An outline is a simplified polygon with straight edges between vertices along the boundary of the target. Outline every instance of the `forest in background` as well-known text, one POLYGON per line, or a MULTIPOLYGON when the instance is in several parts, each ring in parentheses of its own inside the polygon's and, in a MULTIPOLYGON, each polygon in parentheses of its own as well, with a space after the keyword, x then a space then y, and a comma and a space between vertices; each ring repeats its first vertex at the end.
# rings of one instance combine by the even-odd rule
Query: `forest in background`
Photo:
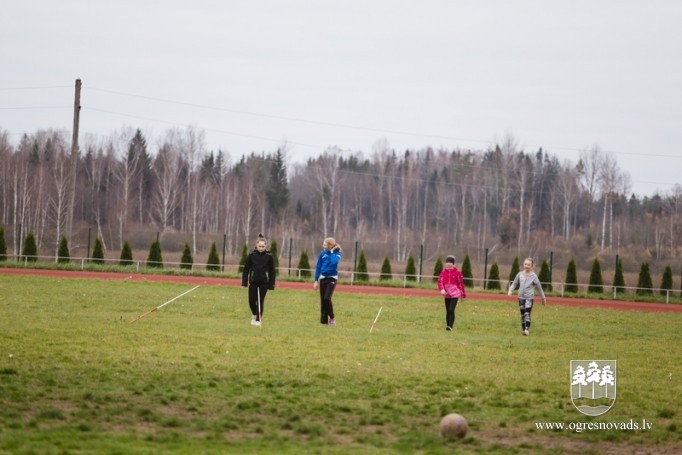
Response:
POLYGON ((139 129, 125 128, 107 137, 84 137, 76 154, 72 154, 70 136, 64 131, 40 130, 13 143, 0 128, 0 225, 4 226, 10 252, 16 255, 27 232, 35 233, 40 255, 57 255, 60 239, 67 238, 73 255, 85 256, 88 230, 101 239, 110 256, 117 257, 125 241, 143 252, 159 234, 164 252, 179 255, 186 241, 196 257, 207 256, 212 242, 225 243, 227 256, 238 257, 245 243, 251 246, 260 232, 278 241, 280 255, 298 257, 304 249, 314 259, 324 237, 333 236, 349 251, 357 243, 376 272, 385 257, 398 264, 423 250, 426 265, 447 254, 469 255, 479 269, 485 260, 509 266, 515 257, 535 257, 538 262, 553 254, 556 270, 563 270, 572 258, 580 270, 589 270, 595 256, 603 260, 607 271, 619 254, 626 272, 637 273, 642 262, 649 262, 655 274, 670 264, 676 272, 682 269, 682 188, 678 184, 667 194, 639 196, 630 192, 630 177, 621 171, 614 155, 595 147, 576 154, 576 161, 562 161, 542 149, 524 152, 510 135, 496 145, 480 149, 446 149, 393 150, 385 140, 377 140, 369 153, 344 151, 332 145, 304 163, 290 164, 286 143, 273 150, 235 157, 220 150, 208 150, 202 130, 191 127, 168 129, 153 147, 139 129))

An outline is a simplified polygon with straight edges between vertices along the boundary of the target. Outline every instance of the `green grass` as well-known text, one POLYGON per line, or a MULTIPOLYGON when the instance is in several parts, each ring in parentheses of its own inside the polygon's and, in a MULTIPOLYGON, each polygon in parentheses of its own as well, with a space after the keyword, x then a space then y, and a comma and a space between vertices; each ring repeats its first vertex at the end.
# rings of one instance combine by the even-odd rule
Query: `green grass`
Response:
POLYGON ((468 300, 458 305, 455 332, 445 332, 443 302, 436 294, 428 299, 346 294, 341 286, 335 296, 338 327, 321 326, 316 293, 279 289, 267 295, 263 328, 251 327, 245 289, 205 285, 131 325, 130 320, 193 287, 185 284, 0 276, 0 453, 24 454, 43 453, 293 453, 483 453, 621 453, 633 445, 671 453, 682 444, 682 429, 679 424, 682 390, 681 315, 535 305, 531 337, 520 335, 518 311, 514 303, 468 300), (569 364, 570 359, 616 359, 618 363, 618 395, 614 408, 596 419, 579 414, 570 401, 569 364), (653 423, 651 430, 537 431, 534 422, 628 422, 632 419, 653 423), (469 420, 470 433, 462 440, 446 441, 437 434, 440 417, 451 412, 458 412, 469 420), (368 331, 380 306, 383 310, 372 334, 368 331))

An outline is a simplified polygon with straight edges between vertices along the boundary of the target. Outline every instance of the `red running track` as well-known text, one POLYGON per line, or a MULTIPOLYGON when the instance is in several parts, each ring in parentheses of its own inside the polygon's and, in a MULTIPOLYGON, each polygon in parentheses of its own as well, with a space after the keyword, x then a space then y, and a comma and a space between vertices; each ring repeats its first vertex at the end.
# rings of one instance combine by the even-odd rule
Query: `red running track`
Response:
MULTIPOLYGON (((231 278, 183 276, 117 273, 111 272, 76 271, 12 268, 0 268, 0 274, 9 275, 29 275, 59 278, 83 279, 126 280, 140 282, 162 282, 185 283, 195 285, 224 286, 241 286, 241 279, 231 278)), ((557 304, 567 306, 601 308, 624 310, 682 313, 682 305, 658 303, 621 301, 565 297, 556 297, 548 296, 547 305, 557 304)), ((441 298, 440 294, 436 290, 371 286, 353 285, 342 284, 337 287, 337 292, 349 293, 428 297, 441 298)), ((482 300, 505 300, 516 303, 516 297, 509 297, 505 292, 500 294, 468 292, 468 298, 482 300)), ((278 281, 277 288, 313 291, 312 282, 298 282, 278 281)))

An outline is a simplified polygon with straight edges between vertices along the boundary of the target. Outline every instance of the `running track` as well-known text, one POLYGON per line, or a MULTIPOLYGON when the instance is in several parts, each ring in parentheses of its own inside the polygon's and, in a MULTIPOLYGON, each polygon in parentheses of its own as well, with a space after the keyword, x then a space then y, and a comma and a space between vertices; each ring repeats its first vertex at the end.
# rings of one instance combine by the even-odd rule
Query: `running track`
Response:
MULTIPOLYGON (((118 273, 109 272, 75 271, 12 268, 0 268, 0 274, 7 275, 29 275, 59 278, 82 279, 126 280, 140 282, 163 282, 184 283, 194 285, 223 286, 241 286, 241 280, 234 278, 200 277, 118 273)), ((682 313, 682 305, 676 304, 619 301, 594 299, 559 297, 548 296, 547 305, 557 304, 566 306, 603 308, 625 310, 682 313)), ((442 298, 436 290, 353 285, 344 284, 337 287, 337 292, 367 294, 387 294, 407 297, 412 296, 442 298)), ((497 294, 468 292, 467 297, 472 299, 487 300, 505 300, 516 303, 516 297, 509 297, 504 293, 497 294)), ((276 288, 313 291, 312 282, 295 282, 279 281, 276 288)))

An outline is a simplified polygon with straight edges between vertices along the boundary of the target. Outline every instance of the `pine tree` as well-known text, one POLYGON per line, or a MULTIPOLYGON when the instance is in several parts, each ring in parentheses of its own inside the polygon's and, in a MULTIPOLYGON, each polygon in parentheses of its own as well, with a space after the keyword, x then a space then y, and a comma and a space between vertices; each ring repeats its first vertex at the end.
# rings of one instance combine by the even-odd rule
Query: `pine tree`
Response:
POLYGON ((25 238, 24 245, 22 251, 22 260, 29 262, 36 262, 38 253, 36 240, 33 232, 29 232, 25 238))
POLYGON ((298 265, 300 276, 302 278, 311 277, 311 269, 308 256, 306 250, 302 250, 298 265))
POLYGON ((392 280, 392 271, 390 261, 388 256, 386 256, 382 264, 380 277, 380 281, 388 281, 392 280))
POLYGON ((206 270, 211 271, 220 271, 220 259, 217 251, 217 247, 215 241, 213 241, 210 250, 207 262, 206 270))
POLYGON ((158 268, 163 268, 162 250, 161 249, 160 241, 156 240, 151 244, 149 253, 147 261, 147 267, 158 268))
POLYGON ((369 277, 366 257, 363 250, 361 250, 355 275, 355 280, 361 282, 365 282, 369 281, 369 277))
POLYGON ((588 288, 588 293, 603 293, 603 281, 602 277, 600 264, 599 259, 595 257, 593 262, 591 271, 590 276, 588 288))
POLYGON ((546 260, 542 260, 540 271, 538 277, 538 278, 545 291, 552 291, 551 275, 550 273, 549 266, 546 260))
POLYGON ((241 256, 238 269, 238 273, 241 275, 243 272, 244 268, 248 255, 248 248, 246 243, 244 243, 241 254, 241 256))
POLYGON ((5 261, 8 259, 7 252, 7 245, 4 234, 5 234, 4 226, 0 226, 0 261, 5 261))
POLYGON ((188 241, 184 245, 182 255, 181 254, 180 267, 181 269, 190 270, 193 268, 193 257, 188 241))
POLYGON ((575 262, 572 257, 567 267, 566 275, 565 280, 565 287, 564 289, 566 293, 578 293, 578 286, 576 266, 575 262))
POLYGON ((275 275, 276 277, 279 273, 279 263, 278 248, 278 244, 276 240, 273 240, 270 245, 270 252, 273 258, 275 271, 275 275))
POLYGON ((471 262, 468 254, 466 254, 462 264, 461 274, 463 275, 465 287, 469 288, 473 288, 474 284, 471 262))
POLYGON ((614 275, 613 286, 615 293, 621 293, 625 292, 625 283, 621 259, 619 258, 616 264, 616 269, 614 275))
POLYGON ((68 242, 65 236, 61 240, 59 245, 58 252, 58 256, 57 263, 66 263, 70 262, 70 254, 68 246, 68 242))
POLYGON ((133 264, 133 259, 132 250, 130 245, 128 241, 126 240, 123 245, 120 256, 119 263, 120 266, 127 266, 133 264))
POLYGON ((649 268, 648 262, 644 262, 641 266, 637 286, 636 295, 653 295, 653 286, 649 268))
POLYGON ((417 279, 416 273, 416 268, 415 261, 411 253, 409 254, 407 262, 405 272, 406 280, 409 281, 416 281, 417 279))
POLYGON ((662 278, 660 288, 660 295, 665 296, 669 294, 669 291, 672 291, 673 287, 673 276, 671 268, 669 264, 665 269, 662 278))
POLYGON ((509 277, 509 283, 512 283, 520 271, 520 265, 518 256, 517 255, 514 259, 510 272, 509 277))
POLYGON ((438 256, 434 267, 433 278, 433 282, 437 282, 438 278, 444 267, 443 261, 441 256, 438 256))
POLYGON ((284 155, 281 149, 278 149, 273 160, 270 156, 268 162, 270 165, 270 176, 266 191, 266 196, 271 212, 276 216, 284 210, 289 200, 289 192, 287 176, 287 172, 285 164, 284 155))
POLYGON ((101 238, 97 237, 95 240, 91 262, 94 264, 105 264, 104 255, 104 247, 101 238))
POLYGON ((497 290, 501 289, 500 281, 499 268, 498 264, 494 261, 491 266, 489 275, 486 287, 486 289, 491 290, 497 290))

